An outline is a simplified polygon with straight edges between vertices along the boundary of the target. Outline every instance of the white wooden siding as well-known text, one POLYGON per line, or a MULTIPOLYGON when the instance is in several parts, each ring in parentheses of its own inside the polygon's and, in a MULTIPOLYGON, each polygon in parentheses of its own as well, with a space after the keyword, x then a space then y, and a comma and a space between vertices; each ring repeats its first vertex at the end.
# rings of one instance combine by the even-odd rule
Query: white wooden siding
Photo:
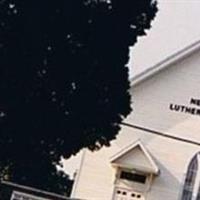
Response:
MULTIPOLYGON (((76 185, 76 192, 73 193, 73 197, 81 198, 89 200, 111 200, 114 189, 116 172, 109 162, 110 157, 124 147, 137 140, 140 139, 144 145, 149 151, 156 162, 160 170, 160 174, 154 178, 151 186, 149 190, 145 195, 145 200, 178 200, 182 189, 182 186, 188 163, 195 153, 200 151, 200 146, 197 146, 168 138, 162 137, 143 131, 132 128, 124 127, 115 141, 113 141, 110 148, 104 148, 97 152, 92 153, 88 151, 85 156, 80 175, 79 180, 76 185)), ((171 135, 185 138, 196 141, 200 141, 200 116, 190 115, 192 114, 171 111, 169 108, 170 103, 190 106, 198 108, 198 106, 190 105, 190 99, 195 98, 200 99, 200 52, 197 52, 192 55, 165 69, 148 79, 132 88, 131 92, 133 99, 133 111, 125 122, 148 128, 171 135)), ((145 161, 140 154, 134 155, 130 157, 133 161, 137 156, 141 157, 141 165, 145 165, 145 161)))

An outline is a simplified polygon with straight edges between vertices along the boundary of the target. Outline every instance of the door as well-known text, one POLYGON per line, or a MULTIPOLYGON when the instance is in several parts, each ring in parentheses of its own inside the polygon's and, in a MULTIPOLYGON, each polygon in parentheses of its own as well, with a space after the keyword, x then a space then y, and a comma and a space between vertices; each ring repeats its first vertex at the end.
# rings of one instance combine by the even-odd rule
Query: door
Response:
POLYGON ((144 196, 140 193, 136 192, 132 190, 121 188, 116 188, 115 191, 114 195, 114 199, 112 200, 145 200, 144 196))

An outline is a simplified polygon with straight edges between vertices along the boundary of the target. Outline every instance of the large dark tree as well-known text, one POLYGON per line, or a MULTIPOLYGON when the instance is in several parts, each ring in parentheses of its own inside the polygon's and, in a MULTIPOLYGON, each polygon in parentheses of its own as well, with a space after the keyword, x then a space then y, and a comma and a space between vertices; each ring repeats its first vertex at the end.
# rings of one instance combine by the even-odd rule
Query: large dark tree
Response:
POLYGON ((42 187, 50 190, 54 177, 59 176, 55 169, 56 164, 60 163, 60 156, 67 158, 71 155, 76 153, 82 148, 86 147, 93 151, 109 144, 111 140, 115 138, 120 128, 120 122, 131 112, 130 103, 128 72, 127 64, 129 57, 129 47, 135 44, 138 36, 145 35, 145 29, 149 29, 151 21, 154 17, 157 9, 155 0, 0 0, 0 171, 3 176, 20 183, 42 187), (47 181, 49 177, 52 181, 47 181))

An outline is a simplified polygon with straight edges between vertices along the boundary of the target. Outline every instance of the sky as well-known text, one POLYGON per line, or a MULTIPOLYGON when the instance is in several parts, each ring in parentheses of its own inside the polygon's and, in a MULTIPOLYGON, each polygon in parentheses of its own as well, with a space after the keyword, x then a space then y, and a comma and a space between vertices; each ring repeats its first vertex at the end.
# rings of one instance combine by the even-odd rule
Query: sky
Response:
POLYGON ((155 19, 152 23, 152 28, 147 32, 147 36, 141 37, 133 48, 131 48, 130 55, 130 60, 129 64, 130 70, 130 76, 132 77, 150 67, 154 65, 168 56, 174 53, 195 41, 200 40, 200 0, 158 0, 158 4, 159 10, 155 19))
MULTIPOLYGON (((137 44, 132 48, 130 48, 130 60, 128 64, 130 71, 130 78, 153 66, 160 61, 174 53, 180 50, 186 46, 200 39, 200 0, 158 0, 158 6, 159 10, 155 19, 152 23, 152 28, 147 31, 147 35, 139 38, 137 44)), ((80 161, 80 155, 76 157, 73 157, 69 160, 64 162, 64 168, 67 173, 72 174, 78 168, 80 161)))

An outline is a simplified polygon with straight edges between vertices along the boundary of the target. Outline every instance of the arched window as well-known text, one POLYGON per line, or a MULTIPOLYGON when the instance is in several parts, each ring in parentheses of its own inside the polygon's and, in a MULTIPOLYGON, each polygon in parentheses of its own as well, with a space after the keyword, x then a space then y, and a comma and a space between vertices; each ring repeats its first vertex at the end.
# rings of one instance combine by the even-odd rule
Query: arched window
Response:
POLYGON ((200 152, 193 157, 189 164, 186 175, 184 184, 183 189, 181 200, 199 200, 200 194, 200 167, 200 152))

